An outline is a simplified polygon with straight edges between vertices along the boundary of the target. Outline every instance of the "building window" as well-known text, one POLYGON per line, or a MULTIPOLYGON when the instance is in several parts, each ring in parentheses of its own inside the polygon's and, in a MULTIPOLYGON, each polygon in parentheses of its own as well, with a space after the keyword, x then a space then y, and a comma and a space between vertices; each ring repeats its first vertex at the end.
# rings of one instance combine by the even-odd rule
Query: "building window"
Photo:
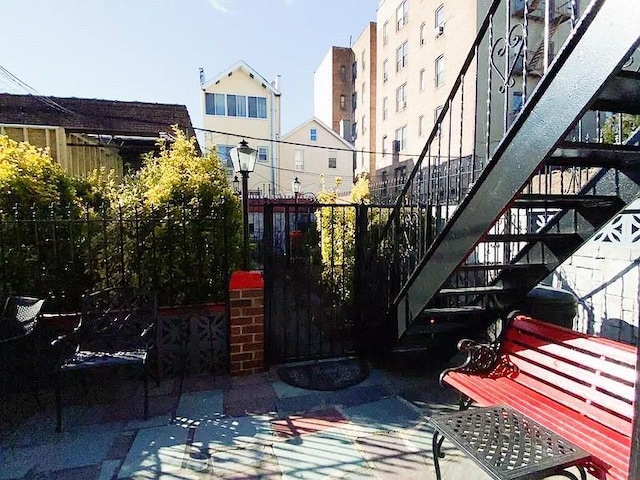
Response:
POLYGON ((347 81, 346 74, 346 67, 345 65, 341 65, 340 68, 340 78, 342 82, 346 82, 347 81))
POLYGON ((385 59, 383 62, 383 83, 386 83, 388 80, 388 59, 385 59))
POLYGON ((355 92, 352 94, 351 101, 352 111, 355 111, 357 106, 357 92, 355 92))
POLYGON ((422 115, 420 115, 418 119, 418 136, 421 137, 423 136, 424 132, 424 116, 422 115))
POLYGON ((366 60, 365 62, 366 56, 366 50, 363 50, 361 56, 361 70, 364 72, 366 69, 366 60))
POLYGON ((257 161, 263 163, 269 162, 268 161, 268 147, 264 146, 259 146, 258 149, 257 161))
POLYGON ((247 117, 246 108, 247 103, 246 100, 246 96, 240 95, 226 95, 227 105, 227 116, 247 117))
MULTIPOLYGON (((443 109, 443 106, 438 106, 435 110, 434 119, 434 123, 438 123, 438 119, 443 109)), ((440 136, 441 130, 441 124, 438 124, 438 127, 436 134, 438 136, 440 136)))
POLYGON ((425 44, 426 40, 426 24, 424 23, 422 23, 420 27, 420 45, 422 46, 425 44))
POLYGON ((382 119, 383 121, 387 119, 388 115, 388 97, 384 97, 383 99, 382 106, 382 119))
POLYGON ((335 152, 331 152, 329 153, 328 164, 328 168, 333 169, 337 168, 337 156, 335 152))
POLYGON ((357 77, 357 63, 355 60, 352 64, 352 80, 354 83, 357 77))
POLYGON ((408 45, 408 41, 405 41, 396 51, 396 71, 399 71, 407 65, 408 45))
POLYGON ((317 141, 317 129, 315 128, 311 128, 309 132, 310 141, 317 141))
POLYGON ((341 110, 345 110, 346 108, 346 99, 345 95, 341 95, 340 98, 340 108, 341 110))
POLYGON ((361 128, 363 135, 366 131, 366 117, 364 114, 361 118, 361 128))
POLYGON ((361 100, 363 103, 364 104, 366 88, 366 82, 362 82, 361 89, 361 100))
POLYGON ((406 109, 407 105, 406 98, 406 83, 396 89, 396 111, 400 111, 406 109))
POLYGON ((425 87, 425 82, 426 84, 425 78, 426 80, 426 74, 425 69, 421 69, 419 75, 419 89, 420 91, 424 91, 425 87))
POLYGON ((302 150, 295 150, 294 153, 294 169, 297 171, 304 171, 304 151, 302 150))
POLYGON ((267 118, 266 111, 266 97, 256 97, 248 96, 248 117, 253 118, 267 118))
POLYGON ((216 151, 217 155, 220 160, 222 165, 229 171, 233 171, 233 166, 229 152, 235 147, 232 145, 216 145, 216 151))
POLYGON ((395 138, 396 142, 399 142, 398 146, 399 144, 398 150, 399 152, 404 151, 406 147, 407 137, 407 127, 406 125, 402 127, 401 127, 395 131, 395 138))
POLYGON ((388 138, 386 135, 382 137, 382 155, 383 159, 387 157, 388 153, 388 138))
POLYGON ((396 10, 396 30, 398 31, 403 28, 406 24, 408 20, 408 0, 403 0, 398 6, 396 10))
POLYGON ((385 21, 384 25, 383 23, 383 45, 386 45, 388 41, 388 26, 389 22, 388 21, 385 21))
POLYGON ((435 25, 436 29, 440 34, 441 32, 444 28, 445 20, 444 13, 444 5, 441 5, 436 9, 435 14, 435 25))
POLYGON ((225 94, 217 94, 205 93, 205 111, 207 115, 220 115, 224 116, 226 114, 225 103, 225 94))
POLYGON ((353 122, 351 126, 352 141, 355 141, 357 138, 357 122, 353 122))
POLYGON ((435 64, 435 84, 436 88, 442 86, 444 83, 444 56, 442 55, 436 59, 435 64))

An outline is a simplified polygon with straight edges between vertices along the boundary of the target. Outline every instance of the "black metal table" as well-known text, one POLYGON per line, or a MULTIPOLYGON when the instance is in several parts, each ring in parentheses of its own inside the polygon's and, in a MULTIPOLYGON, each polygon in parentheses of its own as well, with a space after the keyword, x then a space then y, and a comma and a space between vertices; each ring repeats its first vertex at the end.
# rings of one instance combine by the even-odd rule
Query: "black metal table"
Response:
POLYGON ((590 454, 524 415, 506 406, 499 405, 483 408, 474 408, 449 414, 434 415, 430 420, 435 429, 433 437, 433 449, 435 470, 437 479, 441 480, 439 458, 443 457, 441 450, 443 440, 446 438, 473 460, 495 480, 507 480, 542 479, 552 475, 558 475, 574 480, 578 480, 577 476, 565 469, 573 466, 577 467, 582 480, 586 480, 586 474, 582 465, 590 454))

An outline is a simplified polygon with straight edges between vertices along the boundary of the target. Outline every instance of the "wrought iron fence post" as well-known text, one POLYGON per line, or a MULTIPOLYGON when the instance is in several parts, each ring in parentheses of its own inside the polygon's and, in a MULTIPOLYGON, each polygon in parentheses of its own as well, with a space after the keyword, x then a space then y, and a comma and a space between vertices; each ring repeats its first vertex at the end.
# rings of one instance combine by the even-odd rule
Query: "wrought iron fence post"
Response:
POLYGON ((366 292, 368 291, 365 272, 366 265, 368 232, 368 206, 363 203, 355 205, 356 221, 355 228, 354 291, 353 318, 354 324, 355 342, 356 352, 360 355, 365 354, 368 346, 367 337, 365 329, 364 307, 366 299, 366 292))

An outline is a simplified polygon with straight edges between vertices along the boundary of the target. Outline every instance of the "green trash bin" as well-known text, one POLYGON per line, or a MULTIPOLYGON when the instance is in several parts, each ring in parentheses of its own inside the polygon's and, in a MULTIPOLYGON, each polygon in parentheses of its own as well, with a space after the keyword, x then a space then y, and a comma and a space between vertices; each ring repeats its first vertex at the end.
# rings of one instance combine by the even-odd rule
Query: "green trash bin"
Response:
POLYGON ((531 290, 528 294, 524 304, 520 310, 524 313, 534 318, 567 328, 573 328, 573 321, 577 314, 577 307, 578 303, 575 295, 568 291, 557 288, 540 285, 531 290))

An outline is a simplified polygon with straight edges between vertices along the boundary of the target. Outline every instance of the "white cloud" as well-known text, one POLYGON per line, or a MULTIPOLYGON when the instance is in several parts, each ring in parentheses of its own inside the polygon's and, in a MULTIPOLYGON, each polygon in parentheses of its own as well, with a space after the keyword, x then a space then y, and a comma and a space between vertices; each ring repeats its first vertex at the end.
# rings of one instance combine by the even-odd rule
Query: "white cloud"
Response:
POLYGON ((288 7, 289 7, 293 5, 295 0, 283 0, 284 5, 288 7))
POLYGON ((223 13, 234 13, 233 4, 235 0, 209 0, 209 2, 214 9, 219 11, 223 13))

